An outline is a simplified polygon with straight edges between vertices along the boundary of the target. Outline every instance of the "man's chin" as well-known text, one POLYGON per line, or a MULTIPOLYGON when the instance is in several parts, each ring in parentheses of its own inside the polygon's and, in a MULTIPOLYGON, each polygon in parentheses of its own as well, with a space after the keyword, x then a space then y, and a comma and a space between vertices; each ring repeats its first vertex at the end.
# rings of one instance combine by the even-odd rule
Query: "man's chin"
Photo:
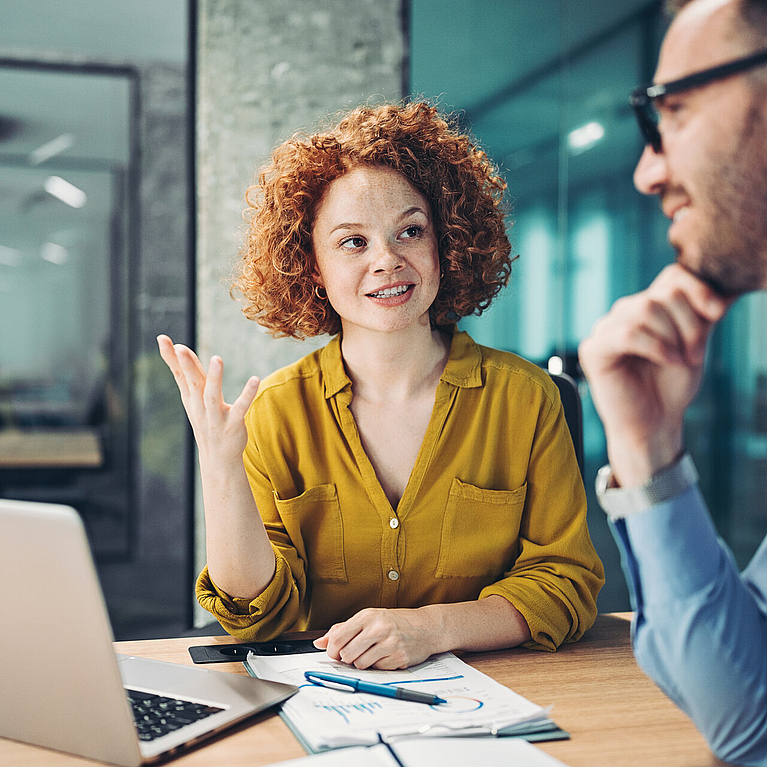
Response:
POLYGON ((674 246, 677 252, 677 263, 694 276, 703 282, 712 290, 723 298, 732 299, 761 288, 760 285, 750 284, 745 287, 736 283, 732 278, 736 275, 714 273, 699 261, 694 264, 690 263, 691 259, 687 258, 681 248, 674 246))
POLYGON ((700 274, 696 275, 711 288, 715 292, 725 299, 735 299, 749 292, 759 289, 759 286, 751 286, 746 289, 740 287, 736 287, 728 284, 724 281, 715 277, 700 274))

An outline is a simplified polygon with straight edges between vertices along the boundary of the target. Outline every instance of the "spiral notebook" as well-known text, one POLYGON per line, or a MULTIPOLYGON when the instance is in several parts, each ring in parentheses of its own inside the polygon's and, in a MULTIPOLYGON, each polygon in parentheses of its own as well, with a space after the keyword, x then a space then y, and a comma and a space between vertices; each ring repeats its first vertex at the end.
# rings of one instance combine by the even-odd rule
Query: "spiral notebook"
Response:
POLYGON ((416 666, 397 671, 358 670, 333 660, 325 652, 274 656, 257 656, 251 653, 244 664, 249 673, 257 678, 290 683, 299 687, 299 692, 282 706, 281 715, 307 751, 313 753, 338 748, 379 743, 381 739, 392 741, 413 736, 447 736, 512 735, 531 740, 552 740, 570 737, 551 720, 548 709, 535 704, 462 661, 451 653, 439 654, 416 666), (357 693, 317 686, 306 681, 303 674, 308 671, 320 671, 351 676, 369 681, 413 689, 433 694, 447 700, 447 704, 429 705, 363 693, 357 693))

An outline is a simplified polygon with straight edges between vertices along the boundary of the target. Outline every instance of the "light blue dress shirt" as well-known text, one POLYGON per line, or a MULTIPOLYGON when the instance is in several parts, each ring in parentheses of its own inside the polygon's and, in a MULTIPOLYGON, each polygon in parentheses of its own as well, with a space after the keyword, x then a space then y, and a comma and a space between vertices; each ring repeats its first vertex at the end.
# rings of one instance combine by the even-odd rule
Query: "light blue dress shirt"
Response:
POLYGON ((718 758, 735 764, 767 766, 767 537, 741 576, 729 550, 718 537, 697 484, 675 498, 611 523, 618 544, 635 614, 632 630, 632 641, 638 664, 658 685, 692 719, 718 758))

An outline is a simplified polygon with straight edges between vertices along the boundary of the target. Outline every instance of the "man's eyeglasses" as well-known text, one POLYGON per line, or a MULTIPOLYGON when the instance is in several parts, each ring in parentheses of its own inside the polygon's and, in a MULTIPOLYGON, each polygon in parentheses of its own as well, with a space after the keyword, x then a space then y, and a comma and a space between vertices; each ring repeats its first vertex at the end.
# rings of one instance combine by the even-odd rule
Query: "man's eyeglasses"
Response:
POLYGON ((654 103, 656 99, 705 85, 737 73, 740 73, 767 62, 767 49, 748 56, 710 68, 667 83, 640 87, 632 92, 630 99, 641 132, 645 140, 657 154, 662 150, 662 139, 658 127, 658 116, 654 103))

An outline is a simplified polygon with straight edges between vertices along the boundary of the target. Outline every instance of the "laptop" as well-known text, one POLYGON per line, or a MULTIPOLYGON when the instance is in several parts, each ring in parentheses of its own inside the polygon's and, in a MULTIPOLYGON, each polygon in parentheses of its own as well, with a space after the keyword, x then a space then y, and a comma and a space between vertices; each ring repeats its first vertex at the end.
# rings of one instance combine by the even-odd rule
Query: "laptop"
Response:
POLYGON ((291 697, 298 687, 184 665, 115 654, 112 647, 113 635, 81 518, 72 507, 0 499, 0 581, 4 589, 0 625, 0 736, 126 767, 152 763, 291 697))

